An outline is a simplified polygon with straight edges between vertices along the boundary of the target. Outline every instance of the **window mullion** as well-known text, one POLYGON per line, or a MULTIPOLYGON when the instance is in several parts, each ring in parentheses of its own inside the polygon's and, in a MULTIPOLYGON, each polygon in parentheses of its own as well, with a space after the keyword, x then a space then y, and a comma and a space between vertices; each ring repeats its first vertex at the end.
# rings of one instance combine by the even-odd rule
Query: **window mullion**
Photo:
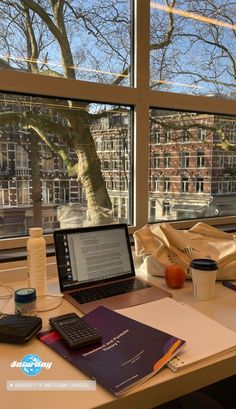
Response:
POLYGON ((149 86, 149 33, 150 11, 150 2, 147 0, 135 0, 134 22, 135 20, 134 35, 134 85, 138 94, 137 102, 135 107, 134 124, 134 139, 135 137, 134 150, 135 159, 134 166, 134 225, 141 226, 147 223, 148 219, 148 167, 149 145, 149 101, 147 97, 149 86))

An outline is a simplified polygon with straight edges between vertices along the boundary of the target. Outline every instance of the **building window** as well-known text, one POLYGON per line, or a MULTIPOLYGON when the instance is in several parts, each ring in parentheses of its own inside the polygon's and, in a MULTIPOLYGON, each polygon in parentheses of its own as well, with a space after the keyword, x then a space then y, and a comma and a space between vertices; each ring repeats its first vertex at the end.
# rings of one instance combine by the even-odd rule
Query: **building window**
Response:
POLYGON ((230 175, 225 175, 224 180, 224 192, 227 193, 232 193, 233 181, 232 176, 230 175))
POLYGON ((189 178, 187 177, 182 177, 181 180, 181 190, 184 194, 185 193, 189 191, 189 178))
POLYGON ((26 144, 20 145, 16 144, 15 147, 15 158, 16 168, 21 169, 27 169, 28 167, 28 148, 26 144))
POLYGON ((198 151, 197 154, 197 168, 204 167, 205 165, 205 155, 203 151, 198 151))
POLYGON ((27 180, 18 180, 17 183, 17 199, 18 205, 28 205, 30 204, 29 195, 29 181, 27 180))
POLYGON ((170 143, 171 141, 171 131, 165 131, 164 136, 164 142, 166 143, 170 143))
POLYGON ((189 152, 184 152, 186 151, 182 152, 181 153, 181 167, 184 168, 188 168, 189 166, 189 159, 190 155, 189 152))
POLYGON ((152 183, 153 183, 152 187, 153 191, 160 191, 160 177, 158 176, 153 176, 152 179, 152 183))
POLYGON ((190 132, 188 130, 184 130, 183 133, 183 142, 189 142, 190 140, 190 132))
POLYGON ((204 178, 202 177, 196 177, 196 193, 203 193, 204 191, 204 178))
POLYGON ((54 203, 54 188, 53 181, 49 181, 45 180, 42 184, 42 192, 43 204, 47 204, 54 203))
POLYGON ((120 222, 122 222, 126 220, 127 218, 127 205, 126 200, 125 198, 121 198, 120 205, 120 222))
POLYGON ((168 216, 170 213, 170 202, 168 201, 163 201, 162 204, 162 215, 164 216, 168 216))
POLYGON ((151 200, 150 203, 150 208, 149 212, 150 216, 150 222, 154 222, 156 220, 157 216, 157 201, 155 200, 151 200))
POLYGON ((7 181, 0 181, 0 206, 9 206, 10 204, 10 183, 7 181))
POLYGON ((109 170, 111 167, 111 163, 109 161, 105 160, 102 162, 102 166, 103 170, 109 170))
POLYGON ((164 166, 165 168, 169 168, 171 164, 171 157, 170 153, 165 153, 164 156, 164 166))
POLYGON ((59 183, 59 202, 62 203, 66 203, 70 202, 70 185, 69 181, 65 180, 66 181, 60 180, 59 183))
POLYGON ((154 131, 153 136, 153 144, 160 144, 161 142, 161 132, 159 131, 154 131))
POLYGON ((1 170, 5 170, 5 169, 9 168, 9 163, 8 148, 8 144, 6 143, 0 143, 0 166, 1 170))
POLYGON ((161 160, 160 155, 159 153, 154 153, 153 157, 154 159, 153 163, 153 167, 156 169, 159 169, 161 164, 161 160))
POLYGON ((201 141, 205 141, 207 136, 207 130, 205 129, 200 128, 199 130, 198 128, 198 140, 201 141))
POLYGON ((164 192, 170 192, 170 184, 171 186, 170 178, 168 177, 164 177, 164 181, 163 182, 164 184, 163 189, 164 187, 164 192))
POLYGON ((118 198, 116 197, 115 196, 112 200, 113 214, 114 217, 117 218, 118 218, 119 210, 118 198))
POLYGON ((53 153, 48 146, 44 145, 41 145, 41 151, 42 169, 46 171, 53 171, 54 169, 54 155, 53 153))

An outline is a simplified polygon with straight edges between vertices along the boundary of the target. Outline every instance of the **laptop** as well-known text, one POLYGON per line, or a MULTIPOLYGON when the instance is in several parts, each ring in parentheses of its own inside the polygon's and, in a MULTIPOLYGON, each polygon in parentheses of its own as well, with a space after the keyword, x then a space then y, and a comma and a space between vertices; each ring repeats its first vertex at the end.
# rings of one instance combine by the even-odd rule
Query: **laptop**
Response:
POLYGON ((111 224, 90 227, 61 229, 54 231, 54 238, 60 289, 65 298, 82 312, 87 313, 99 306, 102 305, 112 309, 119 309, 145 303, 166 297, 172 294, 147 282, 135 276, 135 272, 129 238, 127 224, 111 224))

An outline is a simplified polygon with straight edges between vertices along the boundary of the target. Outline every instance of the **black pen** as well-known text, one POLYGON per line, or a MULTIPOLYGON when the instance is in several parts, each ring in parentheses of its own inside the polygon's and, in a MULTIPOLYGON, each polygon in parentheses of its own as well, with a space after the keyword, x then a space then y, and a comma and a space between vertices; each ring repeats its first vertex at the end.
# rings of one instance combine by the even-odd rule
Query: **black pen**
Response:
POLYGON ((236 291, 236 284, 231 283, 233 282, 227 281, 223 281, 222 284, 227 287, 235 291, 236 291))

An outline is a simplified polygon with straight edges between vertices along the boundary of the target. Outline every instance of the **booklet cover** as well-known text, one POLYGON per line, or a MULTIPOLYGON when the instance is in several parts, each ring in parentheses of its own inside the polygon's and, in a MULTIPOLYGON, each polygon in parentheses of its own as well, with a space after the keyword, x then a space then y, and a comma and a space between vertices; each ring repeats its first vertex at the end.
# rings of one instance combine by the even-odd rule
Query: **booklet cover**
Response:
POLYGON ((38 338, 70 362, 93 378, 101 385, 105 387, 118 396, 120 396, 128 391, 132 387, 143 382, 154 374, 159 370, 174 356, 181 350, 186 341, 127 317, 105 307, 100 306, 82 318, 90 325, 96 327, 98 331, 102 336, 102 340, 100 343, 75 350, 70 349, 60 337, 56 331, 52 330, 38 334, 38 338))

